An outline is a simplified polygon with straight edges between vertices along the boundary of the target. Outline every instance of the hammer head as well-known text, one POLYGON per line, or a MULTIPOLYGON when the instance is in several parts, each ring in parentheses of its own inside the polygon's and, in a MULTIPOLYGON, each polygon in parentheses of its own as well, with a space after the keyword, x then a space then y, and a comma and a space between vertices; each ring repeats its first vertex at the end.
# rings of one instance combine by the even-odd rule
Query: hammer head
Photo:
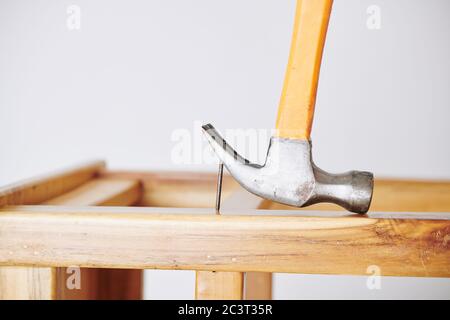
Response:
POLYGON ((271 138, 266 160, 264 165, 253 164, 241 156, 230 146, 226 142, 211 124, 203 126, 204 132, 216 154, 234 178, 248 191, 264 198, 277 202, 298 207, 302 207, 321 202, 330 202, 339 205, 352 212, 359 213, 366 213, 370 205, 373 189, 373 176, 371 172, 351 171, 340 174, 330 174, 315 166, 312 160, 310 142, 305 140, 287 139, 275 137, 271 138))

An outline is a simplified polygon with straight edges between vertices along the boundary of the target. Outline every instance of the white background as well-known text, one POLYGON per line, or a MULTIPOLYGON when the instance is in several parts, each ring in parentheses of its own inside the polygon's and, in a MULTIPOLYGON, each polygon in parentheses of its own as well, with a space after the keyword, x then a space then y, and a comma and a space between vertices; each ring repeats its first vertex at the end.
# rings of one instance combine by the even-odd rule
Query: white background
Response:
MULTIPOLYGON (((220 130, 242 128, 273 129, 288 55, 295 0, 184 0, 112 1, 0 0, 0 159, 0 185, 88 159, 104 158, 113 169, 214 170, 211 166, 196 164, 176 165, 171 160, 172 134, 175 129, 184 128, 199 136, 201 128, 193 126, 196 121, 214 123, 220 130), (67 29, 67 7, 73 4, 81 8, 81 30, 67 29)), ((375 176, 450 179, 449 121, 450 115, 450 21, 448 17, 450 2, 446 0, 336 0, 330 23, 321 72, 313 135, 315 162, 330 171, 361 169, 374 171, 375 176), (377 4, 381 10, 381 30, 367 29, 367 7, 377 4)), ((365 277, 275 275, 274 298, 450 298, 450 280, 438 279, 383 278, 381 290, 367 290, 365 277)), ((146 278, 146 298, 193 298, 193 272, 150 271, 146 278)), ((264 151, 268 141, 259 141, 260 149, 264 151)))

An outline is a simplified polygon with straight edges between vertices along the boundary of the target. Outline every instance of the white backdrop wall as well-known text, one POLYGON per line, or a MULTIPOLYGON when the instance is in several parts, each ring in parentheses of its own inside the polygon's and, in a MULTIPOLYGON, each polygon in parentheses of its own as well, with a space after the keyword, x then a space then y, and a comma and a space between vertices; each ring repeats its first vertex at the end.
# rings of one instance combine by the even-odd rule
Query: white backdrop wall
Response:
MULTIPOLYGON (((0 159, 0 185, 91 158, 105 158, 112 169, 214 170, 214 166, 195 163, 173 163, 174 131, 183 127, 199 138, 201 122, 213 122, 220 130, 242 128, 272 129, 274 123, 288 55, 295 0, 289 0, 130 0, 126 1, 48 0, 0 0, 0 159), (79 9, 79 20, 72 19, 79 9)), ((446 0, 335 0, 322 65, 313 135, 315 161, 329 171, 343 171, 351 168, 372 170, 377 176, 450 179, 449 121, 450 117, 450 21, 448 17, 450 2, 446 0), (373 29, 373 5, 379 12, 379 29, 373 29)), ((381 290, 368 290, 365 277, 275 275, 274 298, 450 298, 450 280, 440 279, 383 278, 381 290)), ((148 271, 146 275, 146 298, 193 298, 193 272, 148 271)), ((264 152, 268 139, 259 139, 260 152, 264 152)))

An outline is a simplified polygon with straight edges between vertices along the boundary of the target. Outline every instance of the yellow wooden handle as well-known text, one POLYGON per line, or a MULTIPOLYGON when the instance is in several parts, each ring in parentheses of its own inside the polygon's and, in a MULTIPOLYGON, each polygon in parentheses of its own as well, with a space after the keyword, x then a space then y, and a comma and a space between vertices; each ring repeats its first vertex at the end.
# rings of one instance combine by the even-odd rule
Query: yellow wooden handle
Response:
POLYGON ((278 113, 276 127, 278 136, 284 138, 309 140, 313 118, 317 87, 322 54, 333 0, 297 0, 297 5, 294 23, 294 28, 289 59, 281 98, 278 113))

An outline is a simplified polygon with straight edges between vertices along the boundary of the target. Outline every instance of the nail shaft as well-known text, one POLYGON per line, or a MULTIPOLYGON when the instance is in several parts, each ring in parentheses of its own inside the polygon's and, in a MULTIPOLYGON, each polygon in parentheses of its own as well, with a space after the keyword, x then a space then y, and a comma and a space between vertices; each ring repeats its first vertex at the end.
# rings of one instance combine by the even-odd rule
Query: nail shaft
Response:
POLYGON ((220 215, 221 196, 222 189, 223 173, 223 164, 224 163, 220 162, 219 167, 217 181, 216 201, 215 210, 216 208, 216 214, 220 215))

